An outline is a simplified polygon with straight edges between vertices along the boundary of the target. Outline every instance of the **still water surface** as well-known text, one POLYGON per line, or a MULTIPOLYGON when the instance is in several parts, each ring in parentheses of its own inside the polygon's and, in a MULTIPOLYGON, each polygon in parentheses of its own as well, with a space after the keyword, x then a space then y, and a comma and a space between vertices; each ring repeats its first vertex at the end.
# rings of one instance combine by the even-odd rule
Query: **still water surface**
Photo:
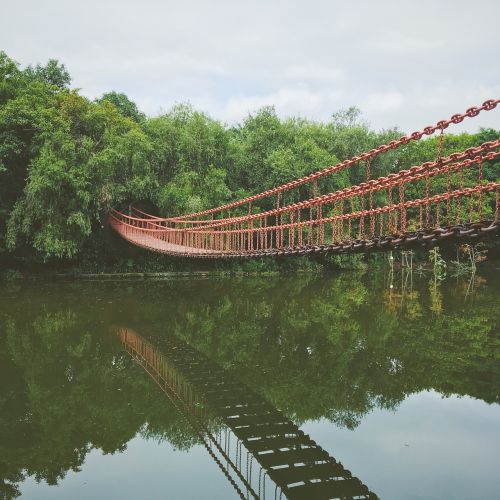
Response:
POLYGON ((395 499, 500 499, 500 271, 493 268, 474 278, 449 278, 439 284, 430 276, 390 275, 383 269, 361 274, 346 272, 333 276, 255 277, 191 280, 119 282, 17 282, 4 284, 0 292, 0 498, 53 499, 232 499, 241 493, 269 498, 320 498, 335 496, 395 499))

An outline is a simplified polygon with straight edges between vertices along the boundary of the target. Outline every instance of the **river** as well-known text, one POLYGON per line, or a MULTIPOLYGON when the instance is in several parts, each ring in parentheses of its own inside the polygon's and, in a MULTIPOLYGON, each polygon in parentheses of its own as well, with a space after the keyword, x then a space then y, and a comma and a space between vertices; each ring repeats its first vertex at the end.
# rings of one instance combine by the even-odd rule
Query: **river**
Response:
POLYGON ((114 281, 4 281, 0 293, 0 498, 53 499, 231 499, 239 496, 275 498, 326 498, 342 491, 343 496, 391 499, 499 499, 500 482, 500 270, 493 264, 484 272, 439 280, 429 273, 391 272, 382 266, 363 272, 346 271, 331 275, 254 276, 193 279, 114 281), (285 458, 307 455, 310 461, 285 458))

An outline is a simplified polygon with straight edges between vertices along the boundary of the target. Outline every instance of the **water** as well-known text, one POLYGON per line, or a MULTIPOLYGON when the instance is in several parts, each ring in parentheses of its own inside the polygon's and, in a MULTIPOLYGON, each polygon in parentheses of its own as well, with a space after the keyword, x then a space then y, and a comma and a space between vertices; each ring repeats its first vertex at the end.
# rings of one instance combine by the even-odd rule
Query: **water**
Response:
MULTIPOLYGON (((333 276, 252 277, 196 280, 105 282, 14 282, 3 285, 0 296, 0 498, 53 499, 127 498, 212 499, 238 498, 237 493, 204 445, 203 440, 244 493, 246 487, 204 432, 208 430, 226 449, 233 464, 247 477, 246 459, 253 464, 251 485, 258 494, 259 463, 255 457, 240 454, 238 459, 235 439, 222 443, 232 431, 210 400, 225 401, 238 399, 262 408, 269 418, 282 418, 305 433, 300 439, 314 440, 336 463, 348 491, 359 489, 385 499, 499 499, 500 474, 500 271, 493 267, 481 275, 435 281, 431 275, 390 274, 383 268, 362 274, 346 272, 333 276), (153 366, 176 378, 161 389, 153 366), (140 358, 137 348, 149 351, 140 358)), ((276 483, 266 478, 266 498, 274 498, 276 483)), ((306 498, 322 498, 317 490, 306 498)))

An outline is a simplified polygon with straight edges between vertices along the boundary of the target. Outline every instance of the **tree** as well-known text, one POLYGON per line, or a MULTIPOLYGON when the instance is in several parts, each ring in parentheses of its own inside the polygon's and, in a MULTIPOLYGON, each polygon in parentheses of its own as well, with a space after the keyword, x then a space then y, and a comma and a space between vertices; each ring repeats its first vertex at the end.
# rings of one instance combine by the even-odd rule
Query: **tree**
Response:
POLYGON ((32 244, 38 254, 44 258, 71 258, 77 255, 83 243, 92 233, 94 226, 102 224, 110 207, 131 198, 140 199, 151 195, 155 181, 151 173, 147 159, 151 143, 135 123, 119 114, 114 106, 105 101, 96 106, 74 92, 58 96, 56 107, 51 109, 53 117, 52 123, 41 118, 38 133, 44 139, 38 155, 31 161, 28 178, 22 194, 17 200, 8 219, 7 243, 11 250, 19 247, 21 239, 32 244))
POLYGON ((128 98, 125 94, 113 91, 103 94, 102 97, 97 101, 100 102, 107 101, 114 105, 120 114, 131 119, 137 123, 143 123, 145 119, 145 115, 139 111, 136 104, 128 98))
POLYGON ((54 59, 50 59, 45 66, 38 64, 34 67, 30 66, 23 72, 27 77, 35 80, 39 80, 51 86, 56 87, 59 91, 68 88, 71 82, 71 77, 65 66, 54 59))

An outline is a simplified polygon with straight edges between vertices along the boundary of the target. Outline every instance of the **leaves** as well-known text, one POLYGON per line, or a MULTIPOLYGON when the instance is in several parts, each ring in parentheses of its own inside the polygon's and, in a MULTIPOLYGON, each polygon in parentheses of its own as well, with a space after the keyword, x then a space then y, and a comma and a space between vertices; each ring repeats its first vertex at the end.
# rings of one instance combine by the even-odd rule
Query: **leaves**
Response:
MULTIPOLYGON (((241 124, 230 127, 185 104, 179 104, 160 116, 148 119, 126 95, 112 90, 93 102, 70 89, 70 77, 65 67, 55 60, 22 69, 4 53, 0 51, 0 248, 7 247, 13 255, 42 260, 78 258, 83 248, 99 249, 98 259, 103 259, 102 230, 110 207, 122 208, 134 204, 149 211, 167 216, 203 210, 265 190, 332 165, 401 136, 403 132, 393 129, 376 132, 363 122, 356 107, 334 113, 326 124, 299 118, 280 119, 273 107, 264 107, 249 115, 241 124)), ((434 159, 438 155, 439 137, 413 142, 375 158, 371 164, 372 179, 434 159)), ((360 165, 317 180, 317 194, 327 194, 365 180, 365 165, 360 165)), ((485 128, 476 134, 444 135, 442 154, 446 155, 500 137, 500 131, 485 128)), ((451 184, 469 186, 477 183, 478 171, 474 168, 465 170, 462 179, 457 172, 451 175, 451 184)), ((312 183, 287 193, 283 204, 314 196, 312 183)), ((483 164, 484 182, 498 180, 498 162, 489 161, 483 164)), ((406 185, 407 196, 417 198, 425 192, 424 180, 406 185)), ((270 198, 255 201, 250 209, 255 212, 270 209, 275 203, 270 198)), ((446 189, 445 179, 430 179, 430 194, 446 189)), ((484 217, 492 217, 494 207, 490 200, 483 204, 484 217)), ((408 210, 408 228, 417 225, 416 211, 408 210)), ((382 202, 388 194, 381 192, 374 195, 375 203, 382 202)), ((234 210, 233 215, 246 213, 246 207, 234 210)), ((453 205, 450 216, 454 219, 457 210, 453 205)))

